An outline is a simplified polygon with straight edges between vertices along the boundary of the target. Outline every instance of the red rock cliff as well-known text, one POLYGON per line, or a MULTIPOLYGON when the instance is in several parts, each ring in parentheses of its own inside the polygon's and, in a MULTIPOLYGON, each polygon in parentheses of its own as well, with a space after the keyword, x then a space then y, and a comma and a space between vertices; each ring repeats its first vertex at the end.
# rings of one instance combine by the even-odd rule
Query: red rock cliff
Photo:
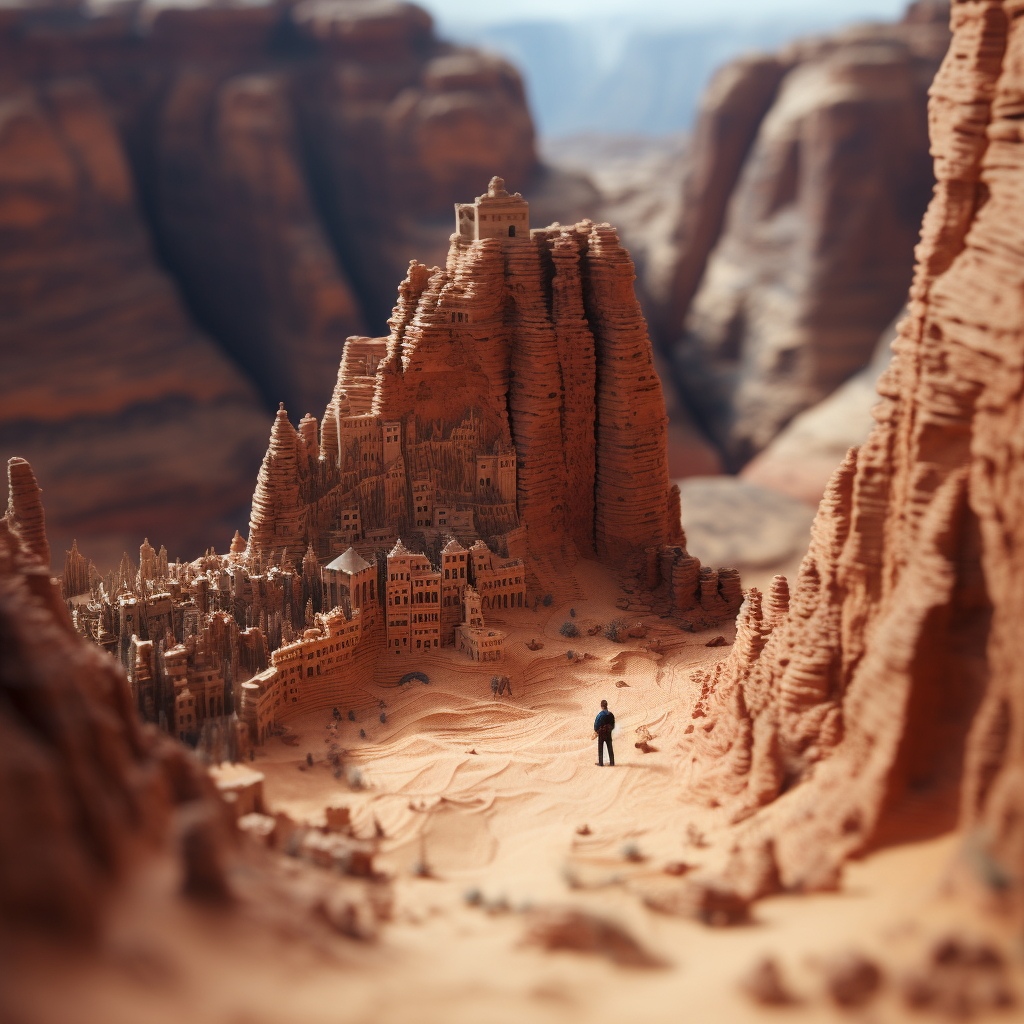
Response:
POLYGON ((826 885, 845 855, 894 839, 932 834, 955 824, 972 832, 978 879, 1024 909, 1024 788, 1020 783, 1024 715, 1021 539, 1024 534, 1024 454, 1020 424, 1024 411, 1024 252, 1019 244, 1024 175, 1018 116, 1024 107, 1022 3, 974 2, 953 5, 951 48, 931 90, 929 117, 938 186, 924 220, 908 316, 900 326, 893 363, 878 385, 882 397, 872 435, 836 472, 818 514, 810 551, 801 568, 785 618, 776 611, 766 620, 753 593, 741 614, 741 634, 760 637, 756 645, 739 642, 718 674, 706 679, 698 711, 714 725, 694 742, 697 790, 731 795, 733 817, 755 815, 746 834, 772 835, 784 885, 826 885))
POLYGON ((771 58, 743 59, 721 70, 705 96, 684 181, 678 247, 665 336, 685 399, 732 469, 737 469, 763 448, 796 413, 822 399, 868 362, 878 337, 900 309, 910 281, 918 226, 932 187, 926 124, 927 90, 948 43, 945 5, 928 0, 911 5, 899 23, 853 26, 831 36, 798 41, 771 58))

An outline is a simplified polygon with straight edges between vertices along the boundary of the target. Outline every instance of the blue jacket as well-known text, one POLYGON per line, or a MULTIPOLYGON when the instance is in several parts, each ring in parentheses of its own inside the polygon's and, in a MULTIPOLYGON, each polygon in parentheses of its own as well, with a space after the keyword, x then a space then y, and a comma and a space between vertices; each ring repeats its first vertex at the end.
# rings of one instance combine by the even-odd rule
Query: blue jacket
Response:
POLYGON ((614 728, 615 722, 615 717, 608 709, 602 709, 597 716, 594 723, 594 732, 600 732, 602 728, 606 728, 610 731, 614 728))

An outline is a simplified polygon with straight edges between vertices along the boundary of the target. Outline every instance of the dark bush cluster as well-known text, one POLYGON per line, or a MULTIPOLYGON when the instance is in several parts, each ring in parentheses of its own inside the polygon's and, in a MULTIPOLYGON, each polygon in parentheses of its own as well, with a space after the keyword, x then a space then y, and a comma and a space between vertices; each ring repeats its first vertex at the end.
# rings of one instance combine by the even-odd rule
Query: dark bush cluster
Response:
POLYGON ((572 621, 565 621, 560 627, 559 631, 562 636, 569 638, 578 636, 579 632, 577 627, 572 621))
POLYGON ((606 638, 612 641, 621 643, 625 641, 627 634, 627 627, 624 621, 620 619, 613 620, 605 627, 604 634, 606 638))

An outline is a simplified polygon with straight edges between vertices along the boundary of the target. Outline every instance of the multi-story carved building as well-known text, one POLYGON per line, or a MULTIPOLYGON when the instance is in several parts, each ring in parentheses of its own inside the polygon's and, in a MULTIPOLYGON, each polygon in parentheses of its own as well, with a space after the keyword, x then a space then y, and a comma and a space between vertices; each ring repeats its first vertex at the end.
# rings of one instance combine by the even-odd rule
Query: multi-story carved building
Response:
POLYGON ((467 654, 472 660, 479 662, 498 661, 503 660, 504 643, 506 635, 503 631, 486 627, 483 616, 481 598, 471 586, 466 590, 464 598, 464 620, 456 629, 456 640, 458 652, 467 654))

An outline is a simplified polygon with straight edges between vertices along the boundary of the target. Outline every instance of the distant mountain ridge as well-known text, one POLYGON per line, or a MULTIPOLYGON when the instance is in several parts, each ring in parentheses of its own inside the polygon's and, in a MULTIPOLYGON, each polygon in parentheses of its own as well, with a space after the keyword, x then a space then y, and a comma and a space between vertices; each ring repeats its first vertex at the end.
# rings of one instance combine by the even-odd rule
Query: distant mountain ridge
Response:
POLYGON ((446 38, 496 52, 513 62, 522 73, 537 132, 544 138, 590 132, 662 135, 689 129, 693 125, 701 96, 717 67, 745 52, 775 49, 796 37, 831 30, 850 19, 847 11, 791 16, 768 21, 746 22, 739 18, 716 25, 687 26, 683 25, 652 26, 649 22, 621 19, 525 20, 491 23, 440 20, 440 29, 446 38))

